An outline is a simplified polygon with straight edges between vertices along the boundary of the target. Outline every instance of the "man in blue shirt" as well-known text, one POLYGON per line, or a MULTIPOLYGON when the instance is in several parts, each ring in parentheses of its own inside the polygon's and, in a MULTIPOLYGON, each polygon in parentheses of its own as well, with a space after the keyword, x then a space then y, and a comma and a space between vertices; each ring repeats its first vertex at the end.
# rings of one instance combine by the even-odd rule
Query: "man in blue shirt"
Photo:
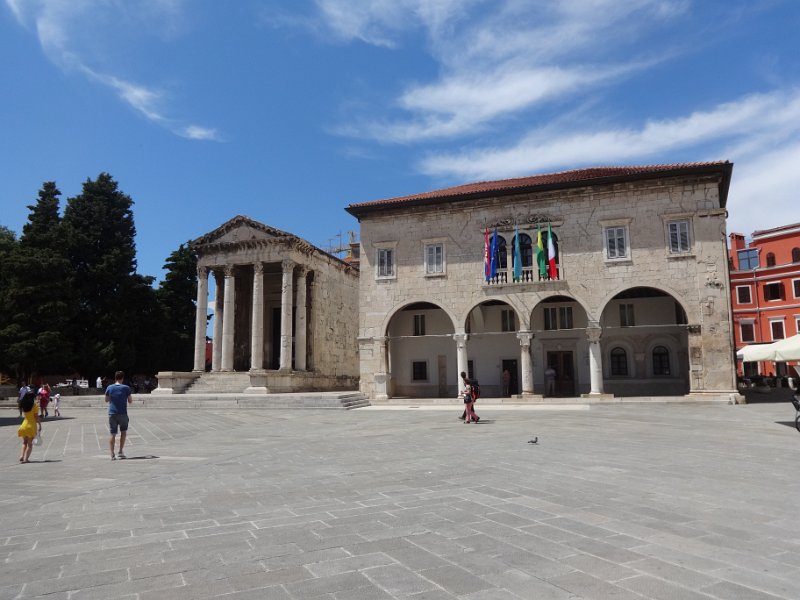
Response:
POLYGON ((129 421, 127 413, 127 405, 132 403, 131 391, 130 387, 122 383, 124 379, 124 371, 117 371, 115 374, 115 383, 108 386, 105 392, 105 400, 108 404, 108 410, 110 437, 109 442, 111 454, 111 460, 122 459, 126 458, 122 448, 124 448, 129 421), (115 456, 115 440, 118 428, 121 432, 120 437, 119 450, 115 456))

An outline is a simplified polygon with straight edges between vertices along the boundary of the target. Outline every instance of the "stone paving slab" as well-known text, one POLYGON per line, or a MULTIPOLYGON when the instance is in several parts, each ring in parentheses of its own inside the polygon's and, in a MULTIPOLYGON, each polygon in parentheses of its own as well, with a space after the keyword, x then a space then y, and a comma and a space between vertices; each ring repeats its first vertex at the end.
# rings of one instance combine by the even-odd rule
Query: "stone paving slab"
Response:
POLYGON ((794 409, 788 404, 613 404, 528 410, 482 405, 480 423, 466 427, 456 418, 460 408, 321 410, 186 410, 133 408, 126 460, 109 461, 103 409, 65 409, 64 418, 44 423, 43 445, 34 449, 31 464, 19 465, 16 410, 0 410, 0 598, 95 599, 223 598, 227 599, 332 600, 707 599, 800 599, 800 525, 795 508, 800 497, 800 434, 793 428, 794 409))

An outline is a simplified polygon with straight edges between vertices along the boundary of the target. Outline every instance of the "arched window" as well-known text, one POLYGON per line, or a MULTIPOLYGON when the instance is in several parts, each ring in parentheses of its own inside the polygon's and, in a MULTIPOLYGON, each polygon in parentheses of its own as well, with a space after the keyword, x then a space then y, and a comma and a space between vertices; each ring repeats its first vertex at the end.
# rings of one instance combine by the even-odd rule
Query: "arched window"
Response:
POLYGON ((521 262, 523 268, 532 266, 533 262, 532 240, 529 235, 522 233, 519 234, 521 262))
POLYGON ((497 264, 498 268, 503 269, 507 269, 507 249, 506 240, 501 236, 497 236, 497 246, 496 250, 497 254, 497 264))
POLYGON ((769 267, 775 266, 776 262, 775 256, 774 253, 768 253, 766 256, 766 266, 769 267))
POLYGON ((793 248, 792 251, 792 263, 796 263, 800 262, 800 248, 793 248))
POLYGON ((663 346, 656 346, 652 352, 653 374, 657 376, 666 376, 670 375, 670 358, 668 349, 663 346))
POLYGON ((611 350, 610 356, 611 372, 611 376, 628 376, 628 371, 627 352, 621 347, 616 347, 611 350))

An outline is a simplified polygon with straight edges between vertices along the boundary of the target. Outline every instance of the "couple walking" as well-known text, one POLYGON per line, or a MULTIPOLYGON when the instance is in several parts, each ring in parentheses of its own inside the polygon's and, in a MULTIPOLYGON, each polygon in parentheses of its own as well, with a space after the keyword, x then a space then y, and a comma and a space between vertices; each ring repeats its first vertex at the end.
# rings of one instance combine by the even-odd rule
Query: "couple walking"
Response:
POLYGON ((465 372, 461 372, 460 374, 463 384, 463 389, 461 393, 465 407, 461 418, 466 425, 474 421, 476 424, 480 419, 474 411, 474 403, 478 396, 478 392, 479 388, 477 382, 468 378, 465 372))

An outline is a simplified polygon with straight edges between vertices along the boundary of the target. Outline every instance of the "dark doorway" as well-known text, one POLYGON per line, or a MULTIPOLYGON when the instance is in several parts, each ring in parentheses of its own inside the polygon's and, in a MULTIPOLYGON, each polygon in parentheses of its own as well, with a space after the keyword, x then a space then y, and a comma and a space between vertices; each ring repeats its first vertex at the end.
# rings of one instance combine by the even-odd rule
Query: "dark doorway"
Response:
POLYGON ((552 367, 555 371, 555 387, 553 395, 557 397, 571 397, 575 396, 573 351, 547 351, 547 366, 552 367))
POLYGON ((270 360, 270 367, 274 370, 278 370, 280 365, 281 331, 281 308, 273 308, 272 313, 271 351, 270 360))
POLYGON ((502 361, 501 382, 502 380, 502 371, 508 370, 510 374, 509 394, 514 395, 519 394, 519 385, 518 362, 516 359, 504 359, 502 361))

